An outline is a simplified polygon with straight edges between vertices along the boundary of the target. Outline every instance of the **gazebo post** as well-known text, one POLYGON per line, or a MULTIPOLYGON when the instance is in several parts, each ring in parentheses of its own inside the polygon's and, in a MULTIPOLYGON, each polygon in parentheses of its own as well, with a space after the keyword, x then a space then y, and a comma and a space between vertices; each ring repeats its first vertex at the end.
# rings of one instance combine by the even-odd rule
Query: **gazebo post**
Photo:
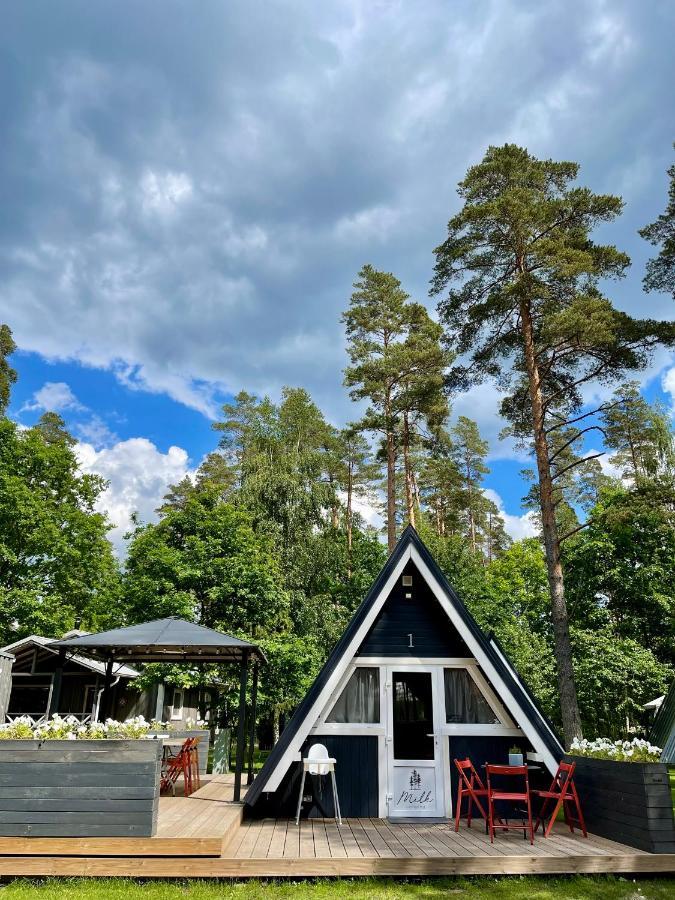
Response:
POLYGON ((58 711, 60 700, 62 684, 62 677, 66 653, 65 649, 60 649, 52 683, 52 688, 50 693, 49 706, 47 712, 47 717, 50 718, 58 711))
POLYGON ((241 779, 244 766, 245 752, 245 727, 246 705, 246 693, 248 669, 248 652, 244 652, 242 656, 240 672, 239 716, 238 722, 237 743, 235 770, 235 776, 233 800, 239 802, 241 794, 241 779))
POLYGON ((248 753, 248 762, 247 785, 250 785, 253 781, 253 763, 255 740, 256 721, 257 709, 257 700, 259 669, 259 664, 256 660, 253 669, 250 720, 249 742, 248 753))
POLYGON ((112 681, 113 657, 111 656, 107 658, 105 672, 104 685, 97 713, 97 721, 105 720, 109 714, 110 694, 112 681))

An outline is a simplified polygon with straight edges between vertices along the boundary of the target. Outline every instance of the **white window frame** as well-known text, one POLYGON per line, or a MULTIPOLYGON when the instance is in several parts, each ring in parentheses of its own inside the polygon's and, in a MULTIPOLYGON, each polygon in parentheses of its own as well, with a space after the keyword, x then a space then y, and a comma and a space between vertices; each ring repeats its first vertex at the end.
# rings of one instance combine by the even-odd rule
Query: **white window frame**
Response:
POLYGON ((385 734, 384 718, 385 701, 384 676, 379 662, 365 662, 357 658, 350 663, 344 675, 331 695, 325 707, 311 732, 312 734, 325 733, 348 735, 371 734, 385 734), (356 668, 377 668, 379 673, 379 699, 380 721, 376 723, 334 723, 326 721, 356 668))
POLYGON ((185 692, 183 688, 174 687, 173 689, 171 710, 170 717, 172 721, 182 720, 183 716, 184 706, 185 692), (180 706, 177 707, 175 702, 177 693, 180 695, 180 706))
POLYGON ((481 672, 475 660, 468 660, 464 665, 444 664, 442 669, 459 668, 465 669, 477 687, 480 693, 499 721, 498 723, 484 723, 480 724, 460 723, 448 723, 445 702, 444 671, 443 674, 443 713, 442 732, 449 734, 455 734, 459 733, 471 735, 504 733, 503 729, 516 730, 518 734, 522 734, 521 730, 516 728, 515 724, 481 672))

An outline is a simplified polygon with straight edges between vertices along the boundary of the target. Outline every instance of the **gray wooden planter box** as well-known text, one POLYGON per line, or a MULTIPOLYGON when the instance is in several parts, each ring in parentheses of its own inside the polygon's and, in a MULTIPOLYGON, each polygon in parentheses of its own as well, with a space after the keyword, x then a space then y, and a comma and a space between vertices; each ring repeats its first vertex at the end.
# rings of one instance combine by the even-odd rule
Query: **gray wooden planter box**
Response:
POLYGON ((0 836, 104 837, 123 836, 149 837, 156 833, 161 755, 161 743, 139 740, 46 740, 0 740, 0 836))
POLYGON ((566 755, 566 762, 574 761, 576 765, 574 776, 588 830, 601 836, 653 853, 675 853, 675 826, 667 765, 660 763, 630 763, 566 755))
POLYGON ((169 734, 171 739, 178 740, 184 740, 189 737, 200 737, 201 740, 198 746, 199 756, 199 766, 201 774, 205 774, 207 770, 208 757, 211 733, 209 729, 177 729, 169 731, 167 730, 154 732, 154 731, 149 732, 150 735, 157 734, 169 734))

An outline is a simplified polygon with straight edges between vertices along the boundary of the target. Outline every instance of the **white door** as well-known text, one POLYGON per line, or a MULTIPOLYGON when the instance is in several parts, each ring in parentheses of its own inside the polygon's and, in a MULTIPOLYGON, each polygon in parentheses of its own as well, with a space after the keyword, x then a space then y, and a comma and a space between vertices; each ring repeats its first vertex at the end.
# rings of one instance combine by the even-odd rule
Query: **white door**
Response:
POLYGON ((387 750, 388 812, 389 818, 428 817, 442 817, 446 815, 443 740, 440 734, 442 703, 437 667, 401 665, 387 668, 386 692, 387 704, 387 725, 386 744, 387 750))

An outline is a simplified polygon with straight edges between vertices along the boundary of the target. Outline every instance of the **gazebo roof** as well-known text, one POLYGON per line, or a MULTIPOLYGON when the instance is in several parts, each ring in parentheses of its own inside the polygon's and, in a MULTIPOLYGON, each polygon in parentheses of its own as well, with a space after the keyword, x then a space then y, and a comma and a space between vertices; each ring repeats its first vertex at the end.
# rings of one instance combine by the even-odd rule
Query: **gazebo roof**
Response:
POLYGON ((56 641, 50 644, 50 649, 61 649, 86 652, 89 656, 101 659, 113 658, 132 662, 220 662, 241 661, 245 656, 266 662, 263 651, 256 645, 209 628, 174 617, 170 617, 94 634, 88 634, 56 641))

